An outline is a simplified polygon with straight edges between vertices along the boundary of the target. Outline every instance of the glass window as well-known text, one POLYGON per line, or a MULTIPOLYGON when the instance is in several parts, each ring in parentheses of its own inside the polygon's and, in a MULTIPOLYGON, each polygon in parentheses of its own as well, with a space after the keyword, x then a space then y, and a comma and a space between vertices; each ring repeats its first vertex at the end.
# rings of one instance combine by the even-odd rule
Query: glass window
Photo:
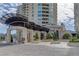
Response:
POLYGON ((38 11, 38 13, 42 13, 42 11, 38 11))
POLYGON ((40 18, 38 18, 38 20, 43 20, 40 18))
POLYGON ((42 11, 42 7, 38 7, 38 11, 42 11))
POLYGON ((42 6, 42 3, 38 3, 38 6, 42 6))
POLYGON ((41 17, 42 15, 43 14, 38 14, 38 17, 41 17))

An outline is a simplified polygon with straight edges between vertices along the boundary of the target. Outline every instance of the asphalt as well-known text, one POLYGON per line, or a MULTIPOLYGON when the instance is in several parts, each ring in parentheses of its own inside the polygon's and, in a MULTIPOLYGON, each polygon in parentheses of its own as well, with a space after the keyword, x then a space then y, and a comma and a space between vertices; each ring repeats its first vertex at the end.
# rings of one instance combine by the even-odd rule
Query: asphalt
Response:
POLYGON ((52 47, 54 46, 50 47, 52 46, 40 45, 26 44, 20 44, 18 45, 11 45, 3 47, 0 47, 0 56, 79 56, 79 47, 67 48, 62 48, 52 47))

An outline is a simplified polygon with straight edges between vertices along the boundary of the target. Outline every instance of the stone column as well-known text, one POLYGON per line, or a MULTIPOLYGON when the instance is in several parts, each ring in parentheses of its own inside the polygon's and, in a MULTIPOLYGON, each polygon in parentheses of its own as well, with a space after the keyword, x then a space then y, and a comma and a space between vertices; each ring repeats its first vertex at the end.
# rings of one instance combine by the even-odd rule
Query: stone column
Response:
POLYGON ((34 40, 35 30, 33 30, 32 35, 32 42, 34 42, 34 40))
POLYGON ((41 40, 40 31, 36 32, 38 33, 39 41, 41 40))
POLYGON ((60 28, 58 31, 59 33, 58 32, 59 38, 59 39, 63 39, 61 37, 62 32, 61 34, 60 28))
POLYGON ((21 30, 17 30, 17 39, 18 43, 21 43, 21 38, 22 40, 21 34, 21 30))
POLYGON ((9 27, 7 30, 6 40, 8 44, 9 42, 10 44, 11 38, 11 31, 9 27))
POLYGON ((33 32, 34 34, 33 30, 30 30, 30 41, 33 42, 33 32))
POLYGON ((24 28, 22 33, 22 37, 25 39, 24 43, 27 43, 27 30, 29 29, 24 28))
POLYGON ((44 41, 46 39, 47 33, 45 32, 43 32, 44 36, 44 41))
MULTIPOLYGON (((43 31, 39 32, 43 34, 43 40, 45 40, 46 38, 47 33, 43 31)), ((40 35, 42 35, 40 34, 40 35)), ((40 37, 42 37, 40 36, 40 37)), ((40 39, 42 39, 40 38, 40 39)))

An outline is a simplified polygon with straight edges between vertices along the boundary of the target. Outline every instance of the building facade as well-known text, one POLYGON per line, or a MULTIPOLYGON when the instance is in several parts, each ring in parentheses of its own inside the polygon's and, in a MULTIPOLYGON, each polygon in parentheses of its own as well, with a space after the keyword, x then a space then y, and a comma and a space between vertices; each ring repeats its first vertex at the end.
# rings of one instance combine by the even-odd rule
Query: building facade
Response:
POLYGON ((60 40, 62 38, 62 34, 61 36, 63 29, 63 28, 64 27, 57 25, 57 4, 55 3, 24 3, 18 7, 17 14, 13 14, 12 16, 12 14, 8 14, 8 15, 3 17, 2 19, 4 19, 5 17, 6 22, 5 20, 5 24, 13 25, 7 30, 7 37, 6 35, 7 40, 9 43, 10 41, 11 40, 8 41, 9 38, 10 40, 11 39, 10 36, 12 30, 17 30, 17 34, 18 32, 17 36, 17 40, 20 41, 23 39, 25 39, 25 42, 32 42, 37 39, 34 38, 38 33, 39 41, 43 39, 46 39, 46 36, 48 32, 51 33, 55 32, 59 35, 58 36, 60 40))
POLYGON ((74 21, 75 25, 75 29, 78 33, 79 31, 79 3, 74 3, 74 15, 75 23, 74 21))
POLYGON ((14 14, 12 13, 4 15, 1 19, 3 20, 3 23, 8 24, 10 26, 7 30, 6 38, 7 42, 11 42, 14 40, 12 39, 11 38, 11 31, 16 30, 17 34, 16 32, 16 39, 19 44, 20 41, 21 43, 23 39, 24 43, 29 42, 39 41, 40 42, 42 40, 46 40, 47 38, 47 34, 50 33, 51 34, 55 32, 57 33, 58 39, 61 39, 65 31, 64 32, 64 27, 66 26, 61 26, 57 25, 57 4, 55 3, 22 3, 19 7, 18 5, 17 12, 18 13, 14 14))
POLYGON ((50 32, 56 32, 56 30, 59 34, 60 39, 62 36, 61 37, 62 32, 61 34, 62 30, 61 32, 62 26, 57 25, 57 3, 23 3, 23 4, 19 6, 17 12, 22 15, 26 16, 28 18, 28 22, 29 21, 33 22, 41 26, 43 26, 50 29, 50 32))
POLYGON ((28 20, 37 24, 41 25, 42 26, 46 26, 50 24, 57 24, 57 4, 55 3, 37 3, 39 4, 35 3, 23 3, 22 5, 18 7, 18 12, 17 10, 18 13, 23 15, 29 18, 28 19, 28 20))

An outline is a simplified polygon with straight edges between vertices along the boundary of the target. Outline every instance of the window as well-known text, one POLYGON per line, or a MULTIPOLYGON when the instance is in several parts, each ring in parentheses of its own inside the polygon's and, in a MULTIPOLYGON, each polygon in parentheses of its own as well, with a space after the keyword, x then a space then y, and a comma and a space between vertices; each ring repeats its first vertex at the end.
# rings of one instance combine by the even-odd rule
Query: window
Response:
POLYGON ((38 17, 41 17, 42 15, 43 14, 38 14, 38 17))
POLYGON ((34 16, 32 13, 32 18, 34 16))
POLYGON ((42 11, 42 7, 38 7, 38 11, 42 11))
POLYGON ((42 3, 38 3, 38 6, 42 6, 42 3))
POLYGON ((33 9, 32 12, 33 13, 34 13, 33 9))
POLYGON ((42 9, 49 10, 49 8, 42 7, 42 9))
POLYGON ((38 13, 42 13, 42 11, 38 11, 38 13))
POLYGON ((38 20, 41 20, 41 18, 38 18, 38 20))
POLYGON ((49 6, 49 4, 44 3, 41 5, 45 6, 49 6))
POLYGON ((43 24, 47 24, 49 22, 42 22, 43 24))
POLYGON ((43 14, 42 16, 48 17, 50 15, 45 15, 43 14))
POLYGON ((48 18, 42 18, 42 20, 48 20, 48 18))
POLYGON ((49 13, 49 11, 42 11, 42 13, 49 13))

